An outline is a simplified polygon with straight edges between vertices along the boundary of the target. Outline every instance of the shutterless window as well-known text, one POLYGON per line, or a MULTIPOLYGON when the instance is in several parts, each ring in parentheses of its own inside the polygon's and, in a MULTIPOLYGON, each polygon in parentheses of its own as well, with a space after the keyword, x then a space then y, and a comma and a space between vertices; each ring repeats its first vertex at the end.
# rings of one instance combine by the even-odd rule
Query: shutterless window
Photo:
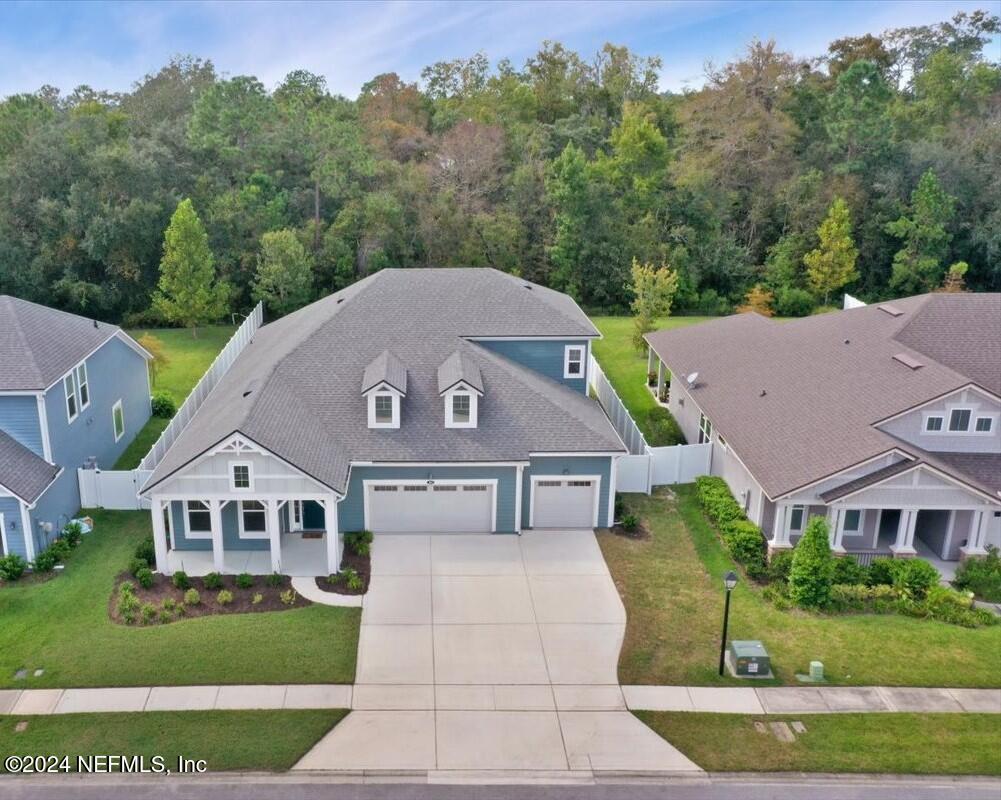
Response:
POLYGON ((465 394, 457 394, 452 396, 452 417, 454 423, 468 423, 470 420, 470 396, 465 394))
POLYGON ((232 466, 232 484, 234 489, 251 489, 250 470, 249 465, 243 464, 238 464, 232 466))
POLYGON ((712 424, 704 414, 700 414, 699 439, 699 444, 711 441, 712 431, 712 424))
POLYGON ((74 373, 71 373, 64 378, 64 387, 66 399, 67 414, 69 421, 73 421, 78 416, 78 407, 76 395, 76 386, 74 373))
POLYGON ((790 531, 797 531, 802 530, 803 525, 804 507, 802 506, 794 506, 791 511, 790 518, 790 531))
POLYGON ((575 346, 568 346, 566 350, 565 373, 565 377, 581 377, 583 374, 583 367, 584 347, 575 346))
POLYGON ((266 531, 266 511, 264 505, 258 501, 242 501, 241 506, 243 521, 243 530, 246 532, 256 532, 258 533, 266 531))
POLYGON ((989 417, 977 417, 975 425, 975 431, 979 433, 987 433, 991 432, 993 425, 993 418, 989 417))
POLYGON ((971 409, 953 409, 950 414, 949 427, 949 431, 960 432, 964 432, 969 430, 971 414, 971 409))
POLYGON ((125 425, 122 401, 118 400, 114 405, 112 409, 114 436, 116 442, 121 439, 125 432, 125 425))
POLYGON ((188 531, 194 533, 207 533, 211 531, 211 517, 208 504, 202 501, 187 501, 188 531))
POLYGON ((857 509, 852 509, 845 512, 843 532, 856 532, 860 530, 861 511, 857 509))
POLYGON ((81 411, 88 407, 89 403, 89 384, 87 374, 86 364, 82 363, 75 368, 76 375, 77 389, 80 409, 81 411))
POLYGON ((386 395, 376 395, 374 399, 375 405, 375 418, 377 423, 391 423, 393 420, 393 400, 392 396, 386 395))
POLYGON ((934 432, 941 431, 943 427, 943 417, 939 416, 930 416, 926 419, 925 430, 929 432, 934 432))

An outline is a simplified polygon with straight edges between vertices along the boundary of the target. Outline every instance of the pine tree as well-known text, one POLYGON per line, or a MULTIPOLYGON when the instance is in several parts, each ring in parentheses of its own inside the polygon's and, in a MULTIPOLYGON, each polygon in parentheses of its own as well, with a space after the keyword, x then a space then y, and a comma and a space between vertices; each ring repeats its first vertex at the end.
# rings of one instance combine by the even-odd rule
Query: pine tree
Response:
POLYGON ((942 279, 941 263, 948 253, 952 235, 947 228, 955 213, 955 198, 945 192, 933 171, 929 169, 923 174, 911 196, 911 214, 886 224, 885 231, 903 240, 905 246, 894 255, 890 286, 903 293, 915 293, 928 291, 939 285, 942 279))
POLYGON ((774 294, 761 284, 757 284, 745 295, 745 303, 736 309, 737 313, 743 313, 754 312, 766 317, 770 317, 774 315, 772 304, 774 300, 774 294))
POLYGON ((216 280, 213 256, 209 248, 207 234, 190 200, 185 198, 177 207, 166 230, 164 240, 164 252, 160 265, 160 279, 153 300, 154 310, 168 322, 179 324, 191 329, 193 336, 197 337, 197 326, 220 318, 227 310, 230 288, 226 283, 216 280))
POLYGON ((859 277, 855 267, 858 251, 853 242, 850 216, 848 206, 842 198, 836 197, 823 221, 817 231, 820 240, 819 246, 804 256, 809 283, 815 294, 823 296, 825 306, 828 302, 831 294, 859 277))
POLYGON ((965 281, 965 275, 970 266, 962 260, 951 265, 947 272, 940 291, 946 293, 959 293, 966 292, 965 281))
POLYGON ((789 590, 791 599, 800 606, 816 608, 823 607, 829 601, 834 565, 829 540, 829 530, 826 520, 822 517, 815 517, 810 520, 802 537, 795 547, 789 578, 789 590))

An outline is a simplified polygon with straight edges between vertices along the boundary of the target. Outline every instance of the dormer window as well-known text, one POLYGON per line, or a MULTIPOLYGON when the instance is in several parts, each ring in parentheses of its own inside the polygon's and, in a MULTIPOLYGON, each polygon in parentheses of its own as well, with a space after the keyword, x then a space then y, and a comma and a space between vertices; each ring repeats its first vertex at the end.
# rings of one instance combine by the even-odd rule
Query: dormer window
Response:
POLYGON ((476 428, 478 424, 478 399, 483 396, 483 378, 478 365, 475 360, 468 352, 456 350, 438 368, 438 382, 439 394, 444 400, 444 420, 446 428, 476 428))
POLYGON ((406 396, 407 384, 407 371, 401 360, 389 351, 382 351, 366 368, 363 376, 362 393, 367 400, 368 408, 367 415, 368 427, 374 429, 396 429, 400 428, 401 408, 401 399, 406 396))
POLYGON ((374 391, 368 395, 368 428, 400 428, 400 396, 397 392, 387 391, 374 391))
POLYGON ((584 360, 586 347, 582 345, 567 345, 565 349, 564 378, 568 379, 573 378, 584 378, 584 360))
POLYGON ((445 396, 445 427, 450 428, 477 428, 478 404, 478 395, 472 391, 460 384, 460 388, 449 391, 445 396))

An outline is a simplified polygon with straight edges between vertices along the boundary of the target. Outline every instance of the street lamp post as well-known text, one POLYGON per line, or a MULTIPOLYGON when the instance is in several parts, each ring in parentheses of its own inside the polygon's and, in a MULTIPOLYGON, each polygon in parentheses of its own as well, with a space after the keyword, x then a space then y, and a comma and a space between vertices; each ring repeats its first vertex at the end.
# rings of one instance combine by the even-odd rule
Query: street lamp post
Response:
POLYGON ((725 653, 731 592, 736 585, 738 580, 737 573, 728 570, 724 577, 724 584, 726 592, 723 625, 719 661, 719 675, 724 676, 725 653))

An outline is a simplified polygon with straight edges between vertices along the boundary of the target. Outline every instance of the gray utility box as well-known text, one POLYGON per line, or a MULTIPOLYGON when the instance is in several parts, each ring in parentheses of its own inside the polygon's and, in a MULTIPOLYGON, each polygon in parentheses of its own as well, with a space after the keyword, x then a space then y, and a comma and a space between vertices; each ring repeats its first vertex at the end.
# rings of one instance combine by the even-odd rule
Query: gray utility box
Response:
POLYGON ((756 678, 771 677, 770 657, 761 642, 756 640, 735 640, 730 643, 728 655, 731 672, 737 677, 756 678))

